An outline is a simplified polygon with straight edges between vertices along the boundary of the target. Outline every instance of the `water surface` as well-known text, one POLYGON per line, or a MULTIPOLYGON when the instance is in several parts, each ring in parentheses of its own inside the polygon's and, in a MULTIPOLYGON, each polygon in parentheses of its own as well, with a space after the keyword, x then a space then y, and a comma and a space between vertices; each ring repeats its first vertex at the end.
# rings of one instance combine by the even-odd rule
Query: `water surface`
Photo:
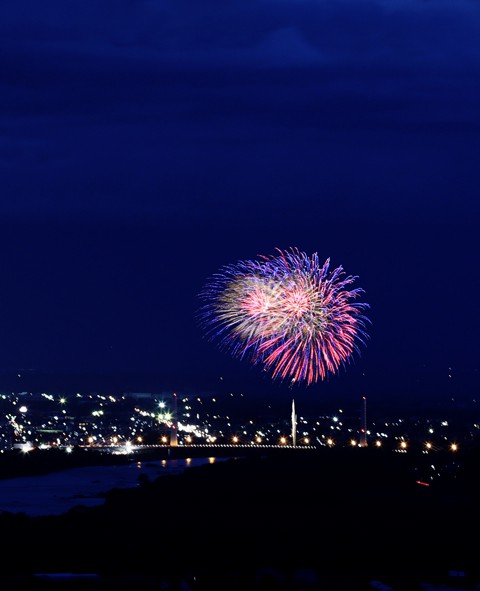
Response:
POLYGON ((190 467, 221 460, 213 458, 188 458, 145 462, 141 461, 125 465, 81 467, 43 475, 23 477, 0 480, 0 512, 23 513, 29 516, 59 515, 78 505, 89 507, 104 504, 106 493, 115 488, 133 488, 140 485, 139 477, 153 480, 163 475, 181 473, 190 467))

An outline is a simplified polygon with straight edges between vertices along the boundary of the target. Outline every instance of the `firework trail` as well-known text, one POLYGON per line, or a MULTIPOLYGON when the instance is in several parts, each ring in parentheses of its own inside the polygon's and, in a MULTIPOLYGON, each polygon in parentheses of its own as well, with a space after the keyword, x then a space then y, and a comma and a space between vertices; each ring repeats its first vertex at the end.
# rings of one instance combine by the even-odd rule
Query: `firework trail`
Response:
POLYGON ((310 257, 296 248, 284 251, 278 249, 276 256, 262 256, 256 261, 242 261, 224 267, 210 279, 200 294, 204 304, 199 311, 199 317, 209 339, 218 341, 220 346, 240 358, 248 358, 255 364, 259 364, 275 378, 310 384, 325 379, 328 374, 337 372, 367 340, 366 325, 369 321, 363 313, 370 305, 354 301, 364 293, 361 288, 350 288, 358 277, 345 274, 341 266, 329 272, 330 258, 320 265, 317 252, 310 257))

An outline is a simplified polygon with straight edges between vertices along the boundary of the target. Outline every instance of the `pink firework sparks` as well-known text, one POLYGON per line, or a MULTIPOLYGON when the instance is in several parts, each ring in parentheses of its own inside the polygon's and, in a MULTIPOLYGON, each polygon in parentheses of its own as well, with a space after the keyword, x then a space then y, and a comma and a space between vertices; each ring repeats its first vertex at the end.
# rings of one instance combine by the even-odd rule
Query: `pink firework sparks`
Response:
POLYGON ((364 344, 368 336, 365 329, 368 320, 363 313, 368 304, 355 301, 364 290, 350 287, 358 277, 345 275, 342 266, 329 272, 330 259, 320 266, 316 252, 310 257, 297 249, 279 250, 276 256, 263 256, 260 261, 244 261, 226 267, 209 282, 201 294, 206 303, 200 310, 202 320, 210 339, 217 339, 236 356, 248 356, 254 364, 259 364, 275 378, 309 384, 325 379, 329 373, 334 373, 351 359, 354 352, 359 352, 359 343, 364 344))

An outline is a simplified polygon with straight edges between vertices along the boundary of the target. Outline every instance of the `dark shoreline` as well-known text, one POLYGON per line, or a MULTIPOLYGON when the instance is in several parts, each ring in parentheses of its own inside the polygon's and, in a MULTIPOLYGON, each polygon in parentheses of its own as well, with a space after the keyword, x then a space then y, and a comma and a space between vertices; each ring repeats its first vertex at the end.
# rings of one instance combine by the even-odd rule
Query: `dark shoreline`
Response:
POLYGON ((13 478, 23 476, 35 476, 77 467, 96 466, 120 465, 133 461, 129 456, 117 455, 105 451, 91 452, 75 446, 69 454, 63 449, 58 448, 44 449, 35 448, 27 452, 20 449, 14 449, 0 453, 0 479, 13 478))
MULTIPOLYGON (((396 582, 396 589, 414 589, 412 581, 431 580, 453 570, 470 572, 470 576, 479 578, 476 542, 466 541, 480 526, 476 472, 479 450, 472 450, 452 475, 446 474, 437 484, 427 487, 418 484, 419 458, 404 454, 380 453, 376 450, 338 450, 307 454, 289 450, 285 453, 243 458, 191 468, 186 473, 144 482, 134 489, 109 491, 103 506, 91 508, 79 506, 60 516, 30 518, 20 514, 0 515, 4 582, 19 576, 29 580, 32 589, 41 584, 34 574, 50 572, 96 574, 98 584, 114 578, 154 580, 160 574, 172 578, 197 572, 197 580, 210 578, 209 587, 197 585, 195 589, 214 589, 214 578, 233 573, 245 581, 260 569, 267 568, 290 573, 299 569, 314 569, 335 589, 334 583, 357 581, 356 590, 371 577, 396 582), (16 566, 21 553, 21 566, 16 566)), ((95 462, 130 461, 124 457, 99 454, 95 462)), ((82 451, 76 456, 68 456, 79 461, 93 460, 90 452, 82 451)), ((233 586, 232 580, 228 589, 254 588, 233 586)))

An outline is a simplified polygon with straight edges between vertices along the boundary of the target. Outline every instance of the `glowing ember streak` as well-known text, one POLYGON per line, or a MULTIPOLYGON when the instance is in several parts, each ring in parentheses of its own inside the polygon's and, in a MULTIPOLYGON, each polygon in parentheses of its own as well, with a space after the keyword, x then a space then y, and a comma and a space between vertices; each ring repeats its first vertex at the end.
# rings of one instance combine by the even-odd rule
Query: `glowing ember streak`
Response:
POLYGON ((295 248, 285 251, 277 249, 277 256, 263 256, 257 261, 243 261, 224 267, 212 277, 199 296, 206 302, 200 309, 199 317, 209 339, 219 341, 220 345, 239 357, 248 356, 254 364, 260 364, 275 378, 310 384, 325 379, 328 373, 334 373, 351 358, 354 352, 359 352, 358 343, 364 344, 368 336, 365 329, 368 320, 362 312, 370 305, 354 301, 364 292, 361 288, 350 289, 357 276, 346 276, 341 266, 329 272, 330 259, 320 266, 316 252, 311 257, 295 248))

